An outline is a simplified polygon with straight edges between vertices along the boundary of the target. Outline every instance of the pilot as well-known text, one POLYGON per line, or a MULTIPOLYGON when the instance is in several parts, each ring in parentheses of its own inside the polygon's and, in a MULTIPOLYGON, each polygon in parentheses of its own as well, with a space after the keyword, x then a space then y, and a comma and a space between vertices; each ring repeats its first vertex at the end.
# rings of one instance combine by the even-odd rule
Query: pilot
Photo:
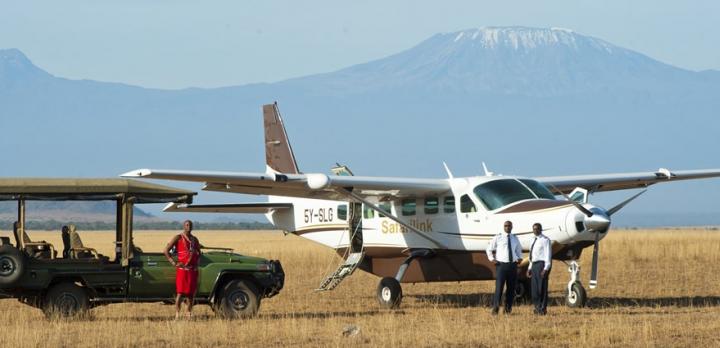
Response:
POLYGON ((516 285, 518 264, 522 262, 522 248, 519 239, 511 233, 513 226, 511 221, 504 221, 504 233, 499 233, 493 237, 486 250, 488 259, 496 265, 496 286, 492 304, 492 315, 497 315, 503 292, 503 286, 505 286, 506 298, 504 313, 511 314, 515 292, 514 290, 516 285))
POLYGON ((551 240, 542 233, 542 225, 536 222, 533 226, 533 232, 535 237, 531 245, 529 256, 530 260, 530 265, 527 272, 528 278, 531 278, 531 293, 534 306, 534 314, 539 315, 545 315, 548 301, 548 280, 551 269, 552 262, 551 257, 551 240))

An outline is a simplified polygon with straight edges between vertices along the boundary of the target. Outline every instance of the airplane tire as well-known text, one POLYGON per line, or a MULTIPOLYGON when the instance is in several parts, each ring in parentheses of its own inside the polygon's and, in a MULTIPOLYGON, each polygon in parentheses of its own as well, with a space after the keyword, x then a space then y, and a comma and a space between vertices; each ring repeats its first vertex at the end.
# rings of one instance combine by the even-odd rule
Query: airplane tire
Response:
POLYGON ((57 318, 80 318, 85 316, 90 308, 89 297, 86 290, 73 282, 63 282, 55 285, 50 288, 45 297, 42 308, 45 315, 48 319, 57 318))
POLYGON ((567 294, 566 299, 566 306, 573 308, 581 308, 585 306, 587 299, 586 291, 580 282, 576 282, 572 284, 570 293, 567 294))
POLYGON ((383 277, 380 282, 377 289, 377 295, 378 301, 382 307, 390 309, 395 309, 399 307, 402 299, 402 289, 400 284, 395 278, 391 277, 383 277))
POLYGON ((0 248, 0 288, 4 288, 11 287, 19 281, 25 271, 26 264, 23 255, 17 249, 10 245, 2 245, 0 248))

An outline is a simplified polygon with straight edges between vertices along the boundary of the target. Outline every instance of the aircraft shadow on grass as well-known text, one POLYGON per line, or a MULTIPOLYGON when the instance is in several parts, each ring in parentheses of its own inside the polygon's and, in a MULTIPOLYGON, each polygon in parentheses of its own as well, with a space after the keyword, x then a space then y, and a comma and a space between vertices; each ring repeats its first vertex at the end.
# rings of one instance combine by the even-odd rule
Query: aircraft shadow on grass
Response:
MULTIPOLYGON (((720 296, 689 296, 687 297, 669 297, 647 298, 617 297, 602 297, 590 298, 587 303, 587 307, 592 308, 635 307, 713 307, 720 306, 720 296)), ((490 307, 492 300, 492 294, 433 294, 431 295, 409 295, 408 297, 415 298, 421 302, 439 304, 443 304, 455 307, 490 307)), ((560 306, 566 304, 564 295, 560 297, 550 297, 550 301, 551 305, 560 306)), ((531 301, 525 300, 519 304, 529 304, 531 301)))

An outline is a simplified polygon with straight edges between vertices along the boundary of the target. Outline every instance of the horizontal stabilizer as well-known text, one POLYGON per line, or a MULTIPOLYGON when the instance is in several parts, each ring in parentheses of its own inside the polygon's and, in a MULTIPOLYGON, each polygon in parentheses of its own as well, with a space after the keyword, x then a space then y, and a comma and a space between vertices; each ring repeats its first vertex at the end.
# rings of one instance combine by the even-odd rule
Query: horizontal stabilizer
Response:
POLYGON ((201 205, 194 205, 170 203, 162 210, 165 212, 179 212, 202 213, 236 213, 259 214, 264 214, 273 210, 284 209, 289 209, 293 207, 293 203, 275 203, 264 202, 260 203, 225 204, 201 205))

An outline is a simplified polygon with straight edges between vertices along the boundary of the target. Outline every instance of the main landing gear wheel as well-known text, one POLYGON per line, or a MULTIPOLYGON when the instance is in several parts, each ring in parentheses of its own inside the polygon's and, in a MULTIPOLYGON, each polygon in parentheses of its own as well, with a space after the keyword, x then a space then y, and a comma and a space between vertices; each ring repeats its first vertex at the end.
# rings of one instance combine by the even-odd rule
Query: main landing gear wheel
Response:
POLYGON ((573 308, 580 308, 585 306, 587 299, 586 291, 580 282, 576 282, 571 285, 566 297, 566 306, 573 308))
POLYGON ((389 277, 383 277, 380 282, 377 289, 377 296, 379 304, 382 306, 389 309, 393 309, 398 308, 401 302, 402 298, 402 289, 400 284, 395 278, 389 277))

